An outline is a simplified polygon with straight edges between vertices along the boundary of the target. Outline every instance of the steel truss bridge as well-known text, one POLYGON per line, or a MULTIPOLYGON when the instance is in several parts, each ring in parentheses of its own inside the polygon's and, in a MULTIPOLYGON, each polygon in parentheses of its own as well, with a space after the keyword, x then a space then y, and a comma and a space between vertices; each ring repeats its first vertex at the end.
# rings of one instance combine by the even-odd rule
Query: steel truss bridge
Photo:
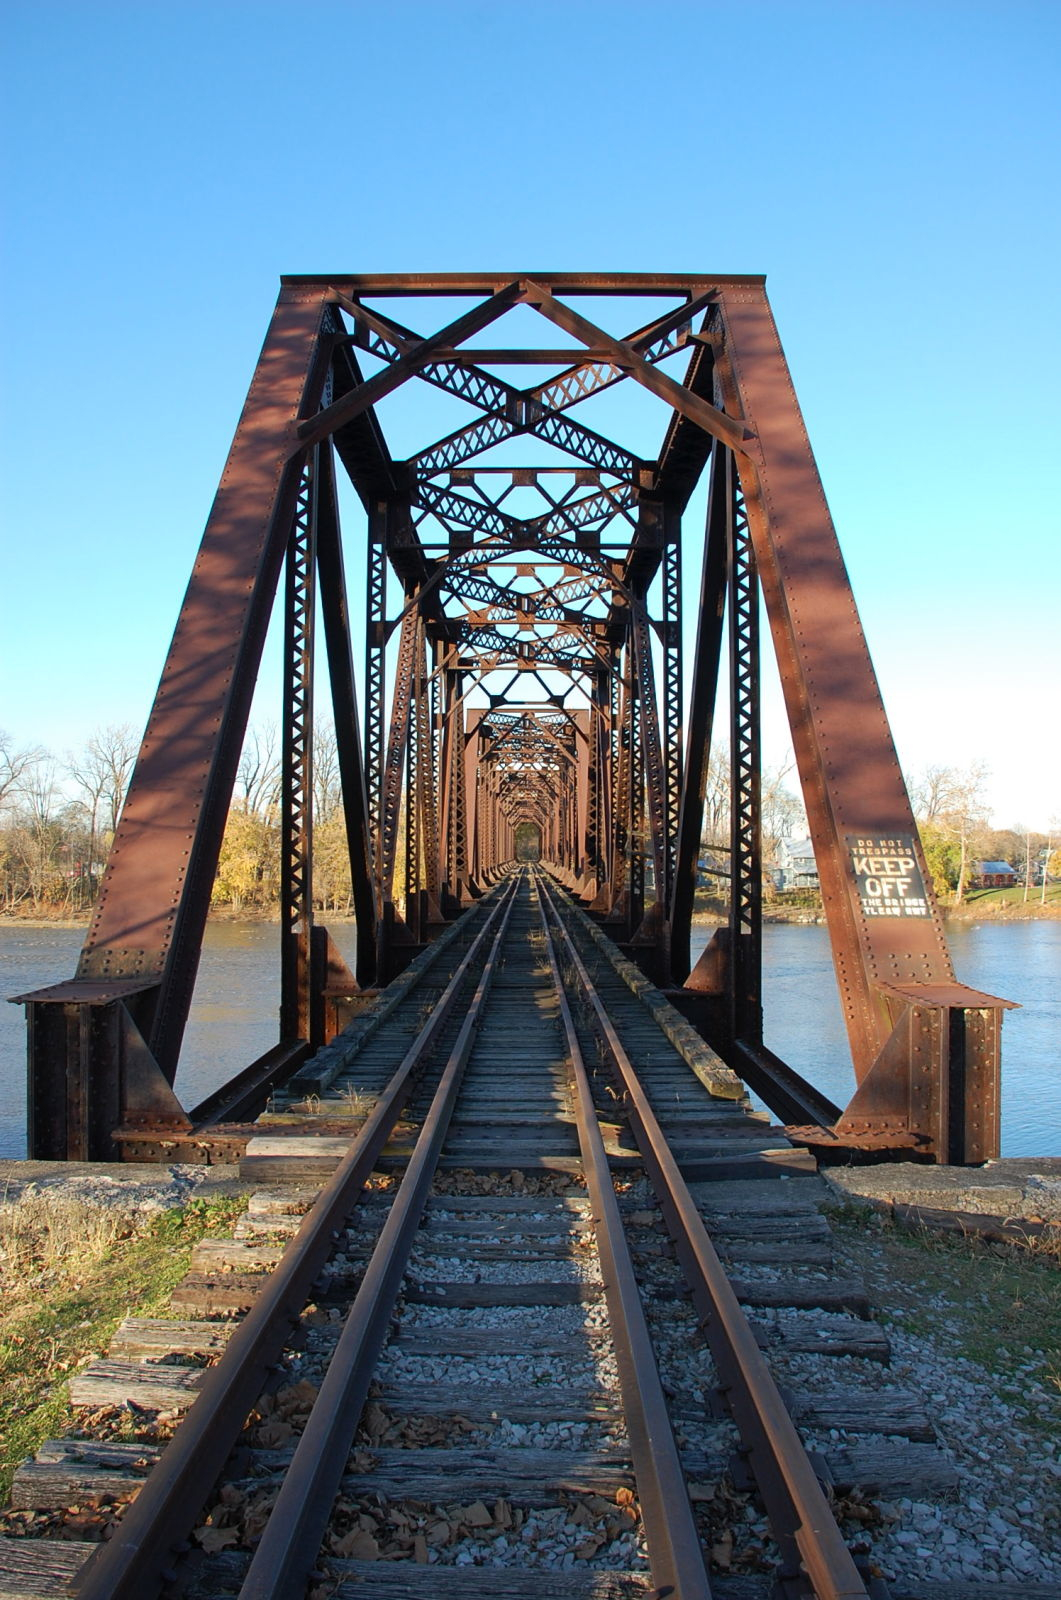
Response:
POLYGON ((183 603, 76 977, 28 996, 31 1155, 98 1160, 156 1145, 166 1154, 248 1115, 529 846, 791 1129, 819 1153, 898 1152, 940 1162, 975 1163, 999 1154, 999 1030, 1005 1002, 957 983, 856 607, 761 277, 544 273, 285 277, 183 603), (172 1089, 256 676, 278 590, 284 615, 280 1025, 278 1045, 202 1105, 186 1111, 172 1089), (838 1107, 762 1044, 759 591, 779 665, 858 1087, 847 1108, 838 1107), (314 917, 311 872, 314 675, 319 615, 337 743, 358 935, 353 973, 314 917), (719 734, 731 752, 730 912, 693 967, 689 944, 709 756, 719 734), (685 542, 703 540, 693 659, 683 664, 681 582, 685 542), (350 500, 367 538, 367 568, 347 587, 340 498, 350 500), (632 446, 601 431, 601 420, 657 411, 654 443, 632 446), (423 386, 442 393, 462 424, 434 438, 423 386), (427 436, 400 460, 387 445, 380 414, 427 436), (705 531, 686 511, 703 475, 709 474, 705 531), (601 397, 620 384, 645 393, 624 411, 601 397), (725 716, 714 711, 724 652, 730 688, 725 716), (365 635, 360 691, 353 641, 365 635))

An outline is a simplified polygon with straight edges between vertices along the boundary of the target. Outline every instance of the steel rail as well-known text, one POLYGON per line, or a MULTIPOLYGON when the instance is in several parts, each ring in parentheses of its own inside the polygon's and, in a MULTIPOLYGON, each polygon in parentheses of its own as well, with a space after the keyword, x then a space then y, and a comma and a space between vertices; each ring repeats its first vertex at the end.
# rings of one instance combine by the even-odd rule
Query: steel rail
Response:
POLYGON ((278 1357, 332 1249, 336 1231, 345 1224, 408 1099, 419 1066, 445 1026, 493 925, 511 903, 513 888, 500 895, 425 1024, 409 1048, 373 1110, 296 1233, 245 1318, 237 1325, 218 1363, 208 1371, 196 1399, 151 1474, 106 1544, 100 1545, 73 1582, 79 1600, 141 1600, 175 1578, 174 1560, 260 1393, 268 1370, 278 1357))
POLYGON ((624 1108, 674 1242, 720 1378, 720 1384, 763 1499, 785 1569, 780 1580, 790 1586, 806 1575, 818 1600, 868 1600, 868 1591, 841 1536, 827 1499, 650 1104, 647 1095, 579 953, 554 895, 538 876, 537 883, 555 917, 579 985, 593 1009, 598 1030, 606 1044, 624 1094, 624 1108))
POLYGON ((389 1325, 487 997, 497 965, 522 874, 514 875, 502 904, 503 915, 479 981, 394 1200, 367 1267, 240 1592, 240 1600, 302 1600, 346 1468, 358 1424, 389 1325))
POLYGON ((679 1453, 674 1435, 615 1192, 586 1069, 543 900, 539 894, 539 910, 567 1044, 569 1073, 573 1083, 576 1125, 601 1268, 636 1484, 640 1501, 653 1583, 660 1594, 674 1594, 677 1600, 710 1600, 711 1591, 679 1453))

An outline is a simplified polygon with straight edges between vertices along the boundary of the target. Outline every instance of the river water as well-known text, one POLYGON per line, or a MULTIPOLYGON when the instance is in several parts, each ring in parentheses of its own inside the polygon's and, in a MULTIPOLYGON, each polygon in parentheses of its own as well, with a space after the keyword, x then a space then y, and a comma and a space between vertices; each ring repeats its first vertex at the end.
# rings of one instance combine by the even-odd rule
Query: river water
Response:
MULTIPOLYGON (((1061 1156, 1061 921, 1029 921, 1009 923, 951 923, 947 931, 959 978, 976 988, 1020 1002, 1021 1009, 1007 1013, 1003 1028, 1002 1152, 1003 1156, 1061 1156)), ((176 1087, 183 1104, 193 1105, 276 1042, 278 926, 259 922, 214 922, 208 927, 193 1007, 176 1087)), ((842 1106, 854 1088, 825 927, 771 924, 764 928, 765 1037, 769 1046, 842 1106)), ((22 992, 72 976, 84 934, 82 928, 24 928, 0 925, 0 997, 22 992)), ((0 1157, 25 1154, 25 1039, 22 1008, 0 1004, 0 1157)), ((349 961, 353 961, 353 925, 336 924, 330 931, 349 961)), ((694 930, 694 958, 706 935, 694 930)))

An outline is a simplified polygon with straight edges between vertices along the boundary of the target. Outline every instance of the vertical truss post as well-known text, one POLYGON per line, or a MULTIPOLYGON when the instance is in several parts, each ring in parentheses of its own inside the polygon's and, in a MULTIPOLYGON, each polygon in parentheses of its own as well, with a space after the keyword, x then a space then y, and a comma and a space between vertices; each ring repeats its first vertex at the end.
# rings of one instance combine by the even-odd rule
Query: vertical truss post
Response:
POLYGON ((464 748, 465 744, 462 675, 457 665, 456 647, 448 646, 442 677, 440 748, 440 789, 446 886, 452 899, 449 910, 455 911, 467 894, 468 860, 467 817, 464 748))
POLYGON ((421 744, 424 727, 422 700, 423 678, 423 630, 422 621, 417 610, 414 630, 406 745, 405 815, 405 879, 404 883, 405 921, 415 942, 422 940, 420 892, 423 866, 422 855, 423 840, 421 783, 422 765, 428 757, 421 744))
POLYGON ((629 897, 628 938, 639 927, 644 915, 645 863, 645 773, 643 734, 644 727, 642 702, 639 690, 635 644, 632 634, 627 649, 628 701, 627 743, 628 751, 628 823, 627 836, 629 897))
POLYGON ((280 904, 281 926, 281 975, 280 1028, 282 1041, 309 1040, 311 997, 310 958, 313 915, 312 890, 312 802, 313 674, 319 446, 311 450, 303 471, 286 561, 285 600, 283 744, 282 762, 280 904))
POLYGON ((377 899, 375 836, 371 826, 351 650, 351 630, 331 444, 320 447, 318 470, 317 552, 322 617, 324 625, 332 699, 357 936, 355 971, 357 984, 364 989, 375 980, 377 899))
POLYGON ((469 888, 470 868, 468 809, 465 751, 466 747, 465 716, 460 675, 453 674, 453 708, 446 724, 451 753, 451 770, 452 892, 461 904, 470 898, 469 888))
POLYGON ((417 797, 418 801, 421 887, 426 896, 424 917, 421 929, 421 938, 426 938, 429 925, 443 922, 439 901, 441 881, 437 803, 438 799, 438 727, 436 689, 437 677, 428 668, 426 628, 422 626, 417 660, 417 692, 415 697, 419 762, 417 797))
POLYGON ((604 914, 610 912, 614 890, 615 830, 615 804, 617 777, 615 738, 616 715, 615 708, 619 676, 618 653, 612 650, 609 667, 596 675, 594 683, 594 712, 590 724, 591 746, 595 753, 597 825, 596 840, 596 894, 589 907, 593 912, 604 914))
POLYGON ((577 877, 576 890, 581 895, 592 873, 588 853, 588 842, 590 834, 590 816, 593 800, 593 786, 591 758, 594 717, 592 711, 579 713, 569 726, 570 751, 574 761, 573 774, 573 788, 575 820, 575 845, 574 868, 577 877))
MULTIPOLYGON (((492 843, 493 773, 480 765, 477 781, 477 789, 479 868, 484 880, 490 883, 494 865, 492 843)), ((484 743, 480 737, 480 751, 484 743)))
POLYGON ((761 916, 762 894, 758 584, 754 552, 742 496, 736 490, 729 525, 730 533, 728 559, 731 760, 730 831, 731 887, 729 918, 731 1037, 757 1046, 762 1043, 761 970, 761 916))
POLYGON ((381 918, 383 900, 390 895, 384 884, 383 792, 384 786, 384 693, 387 634, 386 617, 386 506, 377 503, 370 509, 368 519, 368 565, 366 607, 366 692, 364 766, 367 783, 369 814, 369 833, 372 846, 377 904, 376 917, 381 918))
POLYGON ((601 685, 601 703, 602 715, 598 732, 599 756, 601 887, 610 883, 613 868, 615 788, 616 776, 615 751, 615 704, 618 664, 614 659, 611 668, 601 685))
POLYGON ((668 505, 664 515, 662 654, 663 660, 663 726, 662 751, 664 768, 665 904, 669 928, 677 863, 678 835, 682 790, 683 745, 682 702, 681 521, 679 512, 668 505))
MULTIPOLYGON (((394 894, 404 775, 409 745, 416 648, 419 620, 417 608, 413 605, 405 611, 400 630, 386 756, 382 778, 380 820, 380 886, 382 912, 378 928, 377 968, 382 981, 389 982, 393 976, 392 945, 410 942, 408 932, 396 912, 394 894)), ((408 882, 408 860, 406 866, 406 889, 408 882)), ((408 799, 406 823, 408 828, 408 799)))
POLYGON ((501 782, 500 774, 496 774, 493 785, 493 799, 491 807, 490 824, 491 848, 492 862, 495 873, 501 862, 501 850, 503 839, 502 827, 503 823, 503 817, 500 798, 501 782))
POLYGON ((613 724, 614 763, 612 871, 610 891, 609 919, 619 923, 629 918, 631 841, 633 799, 631 779, 632 741, 632 688, 629 664, 629 652, 624 652, 619 672, 613 680, 613 707, 618 702, 613 724))
POLYGON ((466 814, 467 856, 469 878, 469 890, 473 897, 480 895, 483 862, 481 844, 481 805, 480 801, 481 773, 480 761, 482 710, 478 708, 469 708, 465 720, 463 762, 466 814))
POLYGON ((713 451, 695 650, 691 678, 687 750, 679 809, 674 896, 671 918, 671 960, 674 980, 681 985, 689 975, 691 965, 690 940, 719 673, 727 579, 729 532, 733 501, 734 468, 732 452, 718 444, 713 451))
MULTIPOLYGON (((633 619, 632 640, 639 736, 636 746, 639 767, 643 777, 638 790, 640 811, 647 822, 649 846, 653 862, 656 904, 663 913, 667 906, 666 786, 652 655, 651 633, 646 612, 642 605, 633 619)), ((642 835, 641 853, 644 858, 644 843, 642 835)))
POLYGON ((564 854, 565 862, 570 873, 574 874, 577 870, 577 841, 578 837, 577 810, 573 789, 570 782, 564 782, 561 791, 561 813, 565 835, 564 854))
POLYGON ((595 672, 592 681, 591 707, 588 721, 587 782, 586 875, 598 888, 602 877, 602 748, 601 741, 602 701, 606 688, 602 672, 595 672))

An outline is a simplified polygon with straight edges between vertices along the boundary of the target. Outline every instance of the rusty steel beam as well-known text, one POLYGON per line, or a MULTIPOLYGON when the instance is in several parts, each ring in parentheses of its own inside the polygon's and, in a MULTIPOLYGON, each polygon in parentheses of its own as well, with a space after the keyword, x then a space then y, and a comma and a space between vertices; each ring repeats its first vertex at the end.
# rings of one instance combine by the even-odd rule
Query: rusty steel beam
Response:
MULTIPOLYGON (((726 342, 715 358, 727 407, 745 420, 747 432, 737 463, 779 667, 814 847, 856 1077, 863 1087, 906 1014, 918 1016, 917 987, 944 985, 949 995, 946 1013, 985 1010, 984 997, 957 986, 916 825, 842 557, 764 288, 721 288, 720 301, 726 342)), ((887 1065, 880 1093, 863 1095, 857 1122, 875 1118, 878 1133, 910 1133, 927 1153, 939 1160, 984 1158, 926 1124, 913 1099, 918 1069, 909 1051, 903 1065, 904 1091, 896 1096, 896 1063, 887 1065)), ((974 1054, 953 1076, 975 1079, 974 1102, 986 1092, 974 1054)), ((945 1097, 941 1066, 937 1064, 935 1102, 945 1097)), ((988 1119, 997 1128, 997 1082, 988 1119)))
MULTIPOLYGON (((299 417, 315 406, 325 378, 320 337, 327 310, 323 290, 291 287, 281 292, 189 583, 76 975, 85 984, 128 980, 138 984, 137 1026, 156 1066, 158 1115, 165 1116, 196 973, 207 911, 261 650, 290 530, 302 467, 302 453, 291 453, 299 417)), ((94 1062, 84 1089, 88 1100, 113 1100, 120 1062, 81 1050, 81 1060, 94 1062)), ((32 1046, 31 1077, 50 1078, 53 1029, 43 1028, 32 1046)), ((111 1155, 114 1147, 96 1131, 82 1141, 87 1159, 111 1155)), ((74 1004, 67 986, 56 986, 53 999, 39 994, 36 1009, 74 1004)), ((33 1155, 52 1154, 52 1141, 34 1136, 33 1155)))
POLYGON ((322 618, 325 632, 338 765, 342 794, 357 938, 354 981, 358 987, 367 988, 375 981, 375 927, 377 896, 368 797, 352 656, 351 627, 332 451, 323 445, 319 453, 319 485, 317 523, 317 557, 322 618))
POLYGON ((683 985, 691 969, 690 940, 721 653, 726 585, 728 528, 732 515, 733 485, 732 453, 721 448, 714 455, 703 552, 700 598, 688 714, 688 736, 679 808, 674 891, 671 912, 671 949, 673 978, 683 985))
POLYGON ((528 273, 433 273, 334 275, 282 275, 281 285, 302 288, 330 289, 351 297, 426 296, 476 296, 489 294, 521 277, 550 287, 554 294, 571 295, 662 296, 670 294, 694 295, 707 286, 763 286, 766 280, 764 275, 589 273, 536 271, 528 273))
POLYGON ((285 591, 281 789, 280 911, 281 964, 280 1042, 309 1041, 311 1001, 310 953, 313 924, 312 876, 313 714, 313 656, 316 603, 316 555, 319 447, 312 449, 306 462, 287 554, 285 591))
POLYGON ((457 344, 489 324, 523 297, 520 285, 516 283, 500 288, 490 299, 403 355, 391 366, 367 380, 355 390, 297 425, 298 437, 305 446, 316 443, 370 409, 380 400, 436 358, 438 349, 457 344))
POLYGON ((524 295, 527 303, 588 346, 599 343, 613 349, 615 364, 712 436, 736 450, 742 451, 751 433, 747 427, 689 391, 646 361, 631 344, 621 340, 609 340, 607 335, 588 320, 564 305, 539 285, 529 284, 524 295))

